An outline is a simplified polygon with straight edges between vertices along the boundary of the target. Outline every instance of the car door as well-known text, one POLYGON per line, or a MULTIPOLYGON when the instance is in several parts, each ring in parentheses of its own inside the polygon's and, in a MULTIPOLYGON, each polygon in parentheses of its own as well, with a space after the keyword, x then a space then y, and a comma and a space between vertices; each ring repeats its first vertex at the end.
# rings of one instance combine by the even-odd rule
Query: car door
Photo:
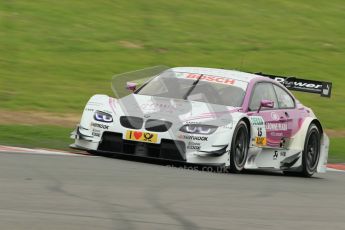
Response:
POLYGON ((276 84, 273 84, 273 86, 277 96, 278 106, 281 111, 283 111, 283 120, 285 117, 287 124, 287 129, 283 134, 284 138, 282 145, 283 146, 286 140, 287 140, 298 131, 298 122, 300 117, 300 113, 296 107, 296 105, 295 100, 287 90, 280 86, 276 84))
MULTIPOLYGON (((281 148, 281 144, 285 137, 288 133, 288 121, 285 114, 284 110, 279 109, 279 105, 276 93, 273 86, 272 82, 258 82, 254 87, 250 100, 249 107, 248 116, 258 116, 262 117, 265 123, 266 135, 266 140, 264 141, 264 145, 260 144, 263 147, 281 148), (274 105, 273 108, 262 108, 258 111, 262 100, 268 100, 273 101, 274 105)), ((260 133, 257 134, 260 136, 260 133)))

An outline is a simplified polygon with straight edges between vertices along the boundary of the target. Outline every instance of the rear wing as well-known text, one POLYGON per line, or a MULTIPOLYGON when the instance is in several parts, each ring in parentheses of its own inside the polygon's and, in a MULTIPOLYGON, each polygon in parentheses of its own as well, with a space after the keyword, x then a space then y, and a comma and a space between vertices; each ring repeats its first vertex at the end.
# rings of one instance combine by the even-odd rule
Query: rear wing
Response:
POLYGON ((279 82, 284 85, 287 89, 292 90, 310 93, 320 94, 323 97, 331 97, 332 85, 332 83, 330 82, 317 81, 313 80, 302 79, 295 77, 290 77, 282 76, 267 74, 259 72, 254 74, 270 78, 279 82))

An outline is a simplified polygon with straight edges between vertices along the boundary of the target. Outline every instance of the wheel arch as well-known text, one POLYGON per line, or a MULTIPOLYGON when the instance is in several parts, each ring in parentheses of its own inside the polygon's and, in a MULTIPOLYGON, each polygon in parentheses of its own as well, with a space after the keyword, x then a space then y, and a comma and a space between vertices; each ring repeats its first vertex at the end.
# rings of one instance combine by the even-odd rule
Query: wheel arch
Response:
POLYGON ((319 120, 317 119, 313 119, 315 120, 312 120, 310 124, 315 124, 319 130, 321 135, 324 133, 323 128, 319 120))
MULTIPOLYGON (((328 155, 329 141, 328 137, 325 133, 323 128, 319 120, 315 117, 307 117, 302 124, 298 132, 293 136, 289 145, 290 150, 291 149, 298 150, 302 152, 304 148, 305 144, 305 141, 310 125, 314 124, 319 130, 320 131, 321 139, 321 149, 319 161, 316 172, 324 172, 326 171, 326 167, 328 155)), ((297 166, 297 167, 302 165, 302 161, 300 160, 299 159, 295 166, 297 166)))

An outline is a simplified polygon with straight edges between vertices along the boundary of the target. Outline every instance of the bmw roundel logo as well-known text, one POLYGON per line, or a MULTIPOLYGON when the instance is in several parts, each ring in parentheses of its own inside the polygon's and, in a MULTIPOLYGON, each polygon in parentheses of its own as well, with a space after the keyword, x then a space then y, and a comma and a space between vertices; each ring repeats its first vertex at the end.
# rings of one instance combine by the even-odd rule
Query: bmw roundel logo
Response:
POLYGON ((272 111, 271 116, 272 120, 277 121, 279 120, 279 115, 277 113, 273 112, 272 111))

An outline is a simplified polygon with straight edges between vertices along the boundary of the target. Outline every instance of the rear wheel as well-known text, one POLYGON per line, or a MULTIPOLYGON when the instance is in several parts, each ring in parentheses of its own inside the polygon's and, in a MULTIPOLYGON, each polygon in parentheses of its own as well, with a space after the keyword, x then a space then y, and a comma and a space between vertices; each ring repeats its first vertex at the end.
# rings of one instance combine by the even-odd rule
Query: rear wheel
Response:
POLYGON ((320 153, 321 136, 320 132, 318 128, 315 124, 311 124, 309 127, 305 141, 304 148, 302 155, 302 171, 300 172, 291 172, 285 171, 284 174, 289 175, 299 176, 310 177, 316 172, 318 163, 319 163, 320 153))
POLYGON ((312 176, 316 171, 320 156, 320 142, 321 137, 320 132, 316 125, 315 124, 311 124, 309 128, 305 142, 304 151, 303 150, 302 166, 303 170, 302 171, 302 175, 308 177, 312 176))
POLYGON ((248 153, 248 148, 249 134, 247 126, 245 122, 244 121, 240 121, 238 125, 236 127, 233 136, 231 144, 230 161, 230 172, 234 173, 238 173, 242 171, 246 162, 248 153))

